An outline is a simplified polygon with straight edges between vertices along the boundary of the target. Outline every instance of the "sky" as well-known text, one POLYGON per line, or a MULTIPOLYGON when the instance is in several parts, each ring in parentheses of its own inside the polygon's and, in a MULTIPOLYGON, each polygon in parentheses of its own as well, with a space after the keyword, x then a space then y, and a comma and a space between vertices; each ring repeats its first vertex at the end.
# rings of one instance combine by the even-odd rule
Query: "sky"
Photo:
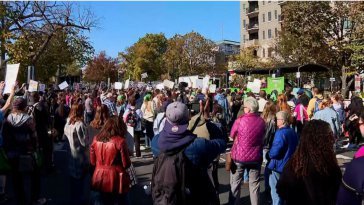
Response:
POLYGON ((176 34, 183 34, 194 31, 199 33, 210 40, 217 41, 224 39, 229 40, 240 41, 240 33, 239 2, 106 2, 79 2, 81 7, 88 8, 93 11, 98 20, 98 25, 85 35, 89 36, 96 53, 104 50, 108 56, 117 57, 118 52, 123 51, 128 47, 132 45, 147 33, 164 33, 168 39, 176 34))

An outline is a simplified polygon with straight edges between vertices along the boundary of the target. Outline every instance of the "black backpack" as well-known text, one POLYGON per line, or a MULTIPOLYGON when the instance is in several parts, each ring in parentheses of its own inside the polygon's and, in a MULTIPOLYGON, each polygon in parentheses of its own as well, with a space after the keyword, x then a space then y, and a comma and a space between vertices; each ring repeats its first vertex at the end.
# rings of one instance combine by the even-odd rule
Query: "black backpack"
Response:
POLYGON ((204 204, 209 205, 216 204, 217 201, 213 186, 207 174, 207 172, 193 165, 184 153, 186 147, 172 152, 161 152, 155 160, 152 175, 152 181, 151 185, 153 204, 156 205, 185 205, 204 204))
POLYGON ((129 113, 127 115, 126 120, 126 124, 131 127, 135 127, 137 125, 138 117, 136 113, 135 109, 130 109, 129 113))

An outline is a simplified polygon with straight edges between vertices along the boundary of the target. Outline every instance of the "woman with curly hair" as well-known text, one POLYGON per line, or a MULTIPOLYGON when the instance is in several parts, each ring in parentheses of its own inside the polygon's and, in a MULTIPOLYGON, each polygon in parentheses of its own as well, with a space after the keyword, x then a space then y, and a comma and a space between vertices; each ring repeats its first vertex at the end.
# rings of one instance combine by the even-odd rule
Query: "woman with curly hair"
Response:
POLYGON ((337 163, 337 160, 332 146, 335 140, 334 136, 329 124, 321 120, 310 120, 305 126, 300 137, 300 142, 293 156, 286 165, 278 182, 277 187, 277 192, 280 198, 286 202, 286 205, 335 205, 337 195, 341 181, 341 171, 337 163))
POLYGON ((285 111, 289 113, 291 113, 291 109, 289 105, 288 104, 287 96, 284 94, 279 94, 277 100, 277 110, 280 111, 285 111))

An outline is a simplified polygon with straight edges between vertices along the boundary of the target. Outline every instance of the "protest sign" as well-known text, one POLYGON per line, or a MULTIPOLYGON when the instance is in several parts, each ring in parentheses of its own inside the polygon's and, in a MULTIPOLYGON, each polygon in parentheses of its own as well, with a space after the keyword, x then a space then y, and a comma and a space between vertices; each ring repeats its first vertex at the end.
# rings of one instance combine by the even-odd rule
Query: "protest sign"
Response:
POLYGON ((217 88, 216 84, 211 84, 209 87, 209 92, 211 93, 215 93, 216 91, 216 86, 217 88))
POLYGON ((124 89, 128 89, 130 84, 130 80, 129 79, 125 81, 124 89))
POLYGON ((173 81, 165 80, 164 79, 163 84, 164 86, 169 88, 172 89, 173 89, 175 83, 173 81))
POLYGON ((39 90, 40 92, 44 92, 46 87, 46 85, 44 84, 39 84, 39 90))
POLYGON ((38 82, 33 80, 30 80, 29 83, 28 91, 30 92, 34 92, 38 91, 38 82))
POLYGON ((162 83, 158 84, 156 86, 157 89, 162 90, 164 89, 164 84, 162 83))
POLYGON ((20 65, 21 64, 8 64, 6 67, 6 72, 5 83, 4 94, 9 93, 11 92, 12 88, 14 85, 16 81, 20 65))
POLYGON ((115 82, 114 84, 114 88, 119 90, 122 89, 122 83, 120 82, 115 82))
POLYGON ((203 87, 203 79, 196 79, 196 83, 195 88, 202 89, 203 87))
POLYGON ((206 75, 203 79, 203 89, 205 89, 209 88, 209 86, 210 76, 206 75))
POLYGON ((284 89, 284 77, 278 77, 274 78, 268 77, 267 80, 267 93, 269 94, 274 90, 276 90, 280 95, 284 89))
POLYGON ((143 79, 148 77, 147 73, 142 73, 141 76, 142 80, 143 79))
POLYGON ((68 87, 68 83, 65 81, 63 82, 57 86, 60 88, 58 89, 62 90, 68 87))

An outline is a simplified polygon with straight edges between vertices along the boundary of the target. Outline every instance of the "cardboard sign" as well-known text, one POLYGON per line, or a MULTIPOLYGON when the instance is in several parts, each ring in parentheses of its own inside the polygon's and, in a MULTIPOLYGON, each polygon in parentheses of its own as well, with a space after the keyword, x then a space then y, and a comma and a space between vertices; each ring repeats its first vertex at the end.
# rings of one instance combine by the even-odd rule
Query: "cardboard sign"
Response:
POLYGON ((174 88, 174 84, 175 84, 173 81, 165 80, 164 79, 163 84, 164 86, 168 88, 173 89, 174 88))
POLYGON ((39 84, 39 90, 40 92, 44 92, 46 87, 46 85, 44 84, 39 84))
POLYGON ((119 90, 122 89, 122 83, 120 82, 115 82, 114 84, 114 88, 119 90))
POLYGON ((125 81, 124 89, 128 89, 130 85, 130 80, 129 79, 125 81))
POLYGON ((216 84, 211 84, 209 87, 209 92, 211 93, 215 93, 216 92, 216 88, 217 88, 216 84))
POLYGON ((15 84, 17 77, 20 65, 21 64, 7 64, 6 69, 5 83, 4 94, 9 93, 11 92, 12 88, 15 84))
POLYGON ((142 80, 143 79, 148 77, 147 73, 142 73, 141 76, 142 80))
POLYGON ((67 82, 66 81, 62 82, 62 83, 58 85, 59 89, 62 90, 68 87, 69 86, 67 82))
POLYGON ((203 89, 205 89, 209 88, 210 75, 209 77, 208 75, 204 77, 203 80, 203 89))
POLYGON ((196 79, 196 84, 194 88, 202 89, 203 87, 203 79, 196 79))
POLYGON ((38 91, 38 82, 36 81, 30 80, 29 83, 28 91, 30 92, 34 92, 38 91))

